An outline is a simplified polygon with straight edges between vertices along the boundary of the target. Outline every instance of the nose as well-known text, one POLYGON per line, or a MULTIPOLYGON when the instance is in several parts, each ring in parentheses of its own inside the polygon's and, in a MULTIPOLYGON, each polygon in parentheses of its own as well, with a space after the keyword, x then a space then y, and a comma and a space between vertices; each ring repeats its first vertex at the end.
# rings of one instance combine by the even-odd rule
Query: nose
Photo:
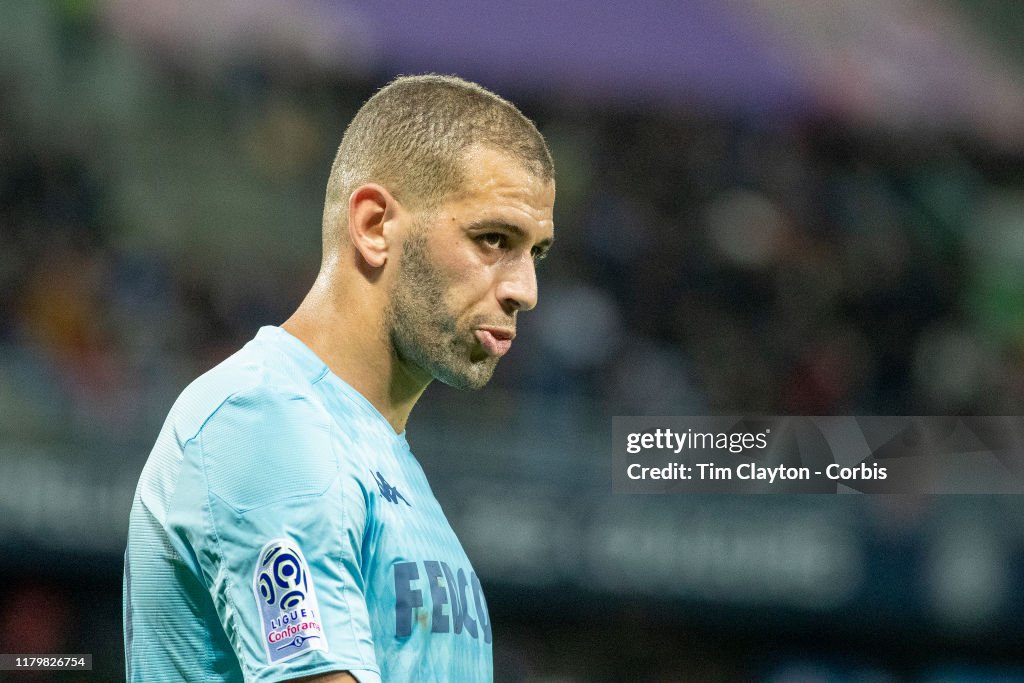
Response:
POLYGON ((500 280, 497 285, 496 294, 503 309, 509 314, 519 310, 531 310, 536 306, 538 298, 538 291, 534 259, 528 256, 517 260, 502 272, 500 280))

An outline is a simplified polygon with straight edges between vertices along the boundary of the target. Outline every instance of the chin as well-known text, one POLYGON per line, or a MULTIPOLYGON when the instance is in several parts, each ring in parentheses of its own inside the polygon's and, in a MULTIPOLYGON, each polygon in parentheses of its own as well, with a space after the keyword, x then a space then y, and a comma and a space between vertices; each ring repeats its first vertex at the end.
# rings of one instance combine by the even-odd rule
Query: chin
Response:
POLYGON ((488 360, 471 363, 471 367, 458 370, 451 368, 443 368, 433 374, 435 379, 453 388, 461 390, 480 390, 491 380, 496 367, 496 360, 488 359, 488 360))

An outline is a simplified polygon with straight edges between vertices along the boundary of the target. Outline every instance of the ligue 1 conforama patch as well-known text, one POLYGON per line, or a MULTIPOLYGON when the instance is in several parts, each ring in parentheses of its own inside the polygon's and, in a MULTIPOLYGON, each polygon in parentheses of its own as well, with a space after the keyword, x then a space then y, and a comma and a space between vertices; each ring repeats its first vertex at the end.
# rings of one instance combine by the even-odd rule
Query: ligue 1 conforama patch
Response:
POLYGON ((261 634, 269 662, 281 661, 312 650, 328 651, 328 647, 322 628, 322 622, 312 580, 307 563, 298 545, 290 539, 276 539, 266 544, 261 551, 255 572, 253 586, 256 599, 260 607, 262 626, 261 634))

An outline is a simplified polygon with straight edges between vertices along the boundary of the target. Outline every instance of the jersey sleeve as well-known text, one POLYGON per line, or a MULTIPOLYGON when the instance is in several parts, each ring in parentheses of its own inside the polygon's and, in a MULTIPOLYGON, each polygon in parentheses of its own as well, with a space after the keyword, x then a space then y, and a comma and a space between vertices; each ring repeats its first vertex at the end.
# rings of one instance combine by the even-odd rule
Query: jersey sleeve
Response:
POLYGON ((317 403, 301 393, 263 387, 231 395, 208 419, 196 435, 185 444, 182 477, 171 513, 171 526, 193 552, 225 632, 236 653, 246 681, 269 682, 346 669, 362 683, 380 682, 359 561, 366 522, 366 494, 358 480, 345 474, 335 451, 334 422, 317 403))

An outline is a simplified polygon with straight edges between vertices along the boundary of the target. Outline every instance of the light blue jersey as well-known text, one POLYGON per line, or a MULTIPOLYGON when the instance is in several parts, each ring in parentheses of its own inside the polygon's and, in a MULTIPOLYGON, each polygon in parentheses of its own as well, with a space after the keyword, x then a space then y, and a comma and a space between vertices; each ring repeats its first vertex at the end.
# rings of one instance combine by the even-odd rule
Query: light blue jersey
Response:
POLYGON ((265 327, 239 352, 189 385, 172 408, 142 474, 132 507, 124 580, 124 615, 127 676, 130 681, 275 681, 347 669, 361 682, 492 681, 491 626, 480 583, 405 440, 365 398, 331 372, 313 352, 281 328, 265 327))

